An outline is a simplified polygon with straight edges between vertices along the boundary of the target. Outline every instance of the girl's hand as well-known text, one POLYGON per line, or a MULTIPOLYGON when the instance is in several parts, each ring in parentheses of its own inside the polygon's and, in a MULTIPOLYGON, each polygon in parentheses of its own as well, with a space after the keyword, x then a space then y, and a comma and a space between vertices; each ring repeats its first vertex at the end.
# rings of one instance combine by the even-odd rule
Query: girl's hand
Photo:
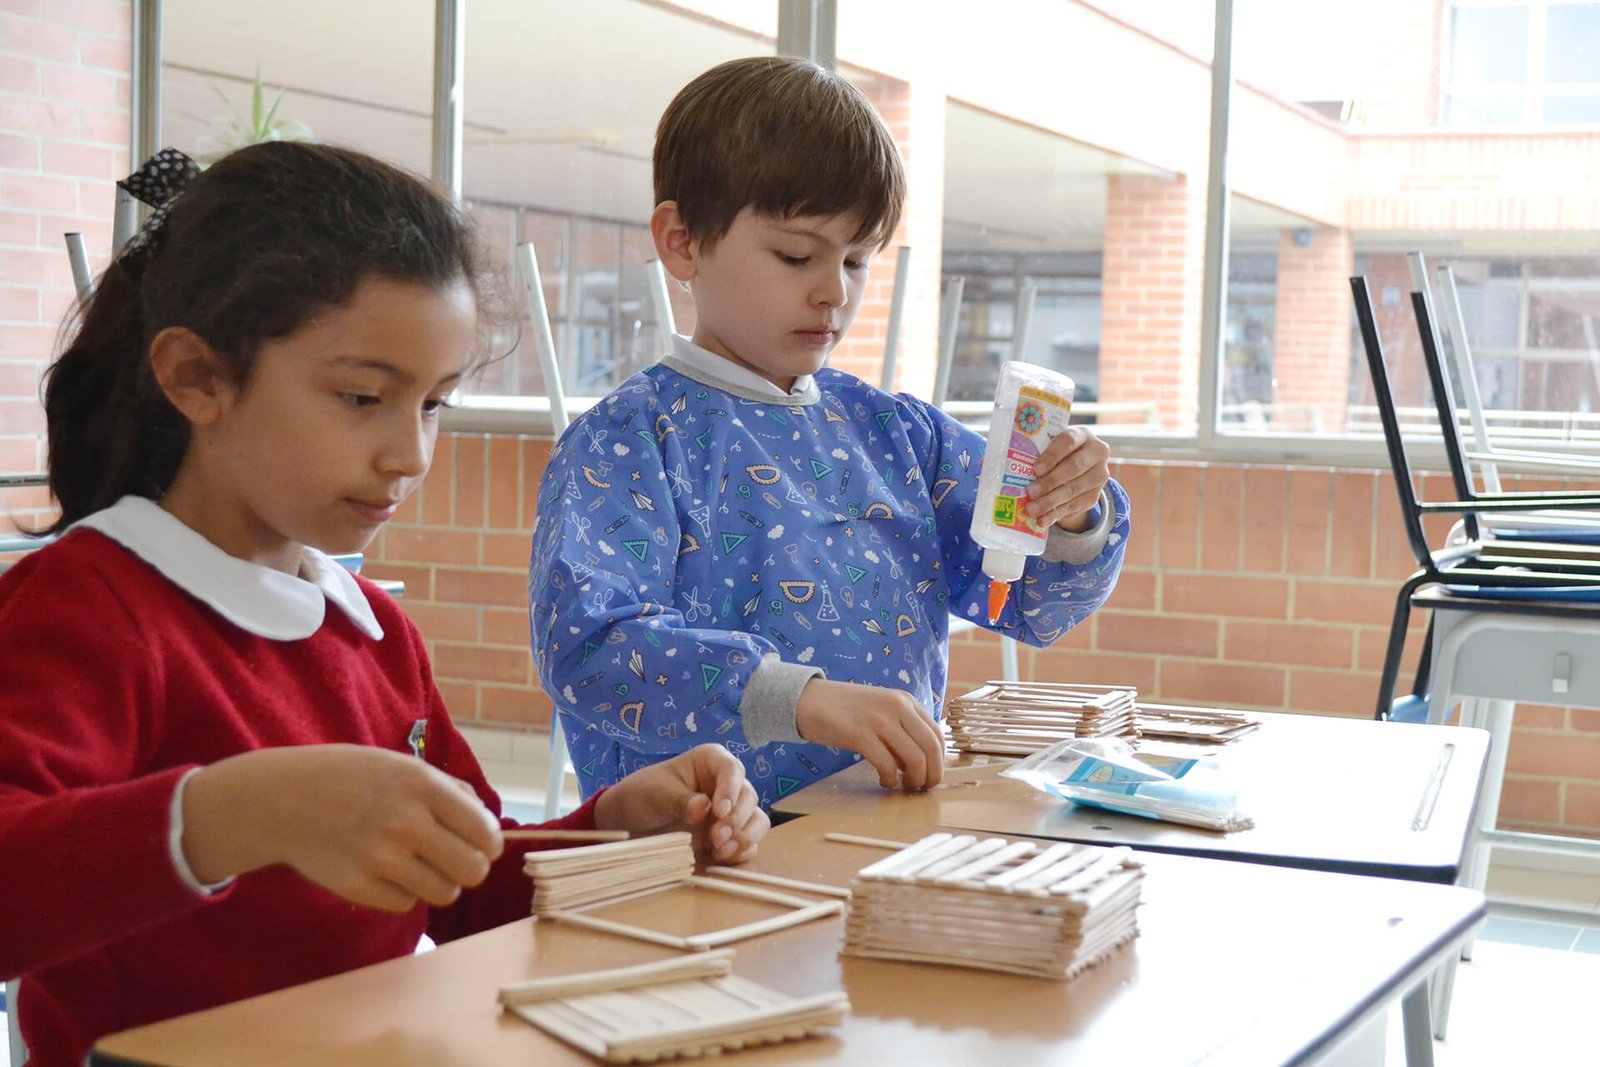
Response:
POLYGON ((884 788, 925 789, 941 783, 944 766, 944 737, 937 723, 910 693, 891 688, 813 678, 803 686, 796 710, 796 729, 806 741, 857 751, 874 767, 884 788))
POLYGON ((1035 463, 1035 480, 1028 488, 1029 499, 1028 513, 1042 528, 1054 524, 1072 532, 1080 532, 1088 528, 1087 517, 1109 479, 1109 447, 1085 426, 1071 426, 1053 439, 1035 463))
POLYGON ((480 884, 504 846, 499 824, 467 785, 410 756, 361 745, 334 744, 258 750, 220 761, 199 771, 186 785, 183 804, 185 855, 196 878, 206 884, 275 864, 286 864, 313 882, 357 904, 393 912, 408 912, 419 900, 436 907, 451 904, 464 888, 480 884))
POLYGON ((594 810, 597 828, 625 830, 636 836, 674 830, 689 830, 693 835, 696 855, 705 861, 734 865, 750 859, 770 826, 768 816, 760 809, 756 793, 746 780, 744 765, 721 745, 704 744, 663 762, 632 773, 600 795, 594 810))

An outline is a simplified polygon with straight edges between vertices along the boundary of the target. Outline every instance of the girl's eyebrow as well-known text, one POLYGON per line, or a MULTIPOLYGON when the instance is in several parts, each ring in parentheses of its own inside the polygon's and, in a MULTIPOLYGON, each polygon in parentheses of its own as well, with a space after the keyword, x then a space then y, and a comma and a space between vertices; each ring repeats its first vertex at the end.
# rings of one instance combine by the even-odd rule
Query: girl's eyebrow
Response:
MULTIPOLYGON (((410 372, 390 363, 381 360, 354 356, 342 356, 328 360, 328 366, 333 367, 377 371, 404 384, 408 384, 415 378, 410 372)), ((440 387, 457 383, 463 378, 465 370, 446 375, 435 386, 440 387)))

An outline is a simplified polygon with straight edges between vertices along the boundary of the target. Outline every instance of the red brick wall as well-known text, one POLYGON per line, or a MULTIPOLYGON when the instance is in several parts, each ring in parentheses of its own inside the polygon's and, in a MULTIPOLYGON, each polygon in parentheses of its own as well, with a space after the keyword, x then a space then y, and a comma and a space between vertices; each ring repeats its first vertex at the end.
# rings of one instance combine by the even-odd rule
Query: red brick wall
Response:
MULTIPOLYGON (((1374 471, 1124 461, 1115 470, 1133 498, 1136 525, 1119 586, 1107 606, 1050 650, 1020 649, 1022 675, 1043 680, 1131 684, 1148 700, 1364 717, 1372 714, 1395 591, 1411 569, 1390 479, 1374 471)), ((407 581, 405 605, 427 637, 442 691, 460 720, 534 730, 547 729, 550 702, 537 687, 528 650, 526 570, 535 493, 550 444, 547 440, 460 434, 444 437, 426 484, 369 551, 368 574, 407 581)), ((1526 706, 1518 708, 1505 788, 1504 816, 1520 828, 1600 835, 1600 712, 1526 706)), ((951 692, 963 692, 1001 673, 997 639, 965 634, 951 644, 951 692)), ((1426 627, 1419 615, 1410 629, 1408 672, 1426 627)), ((1442 477, 1430 476, 1424 488, 1444 493, 1442 477)), ((1430 531, 1441 539, 1447 519, 1430 531)))
POLYGON ((1184 177, 1169 178, 1141 175, 1112 175, 1107 178, 1102 274, 1102 310, 1099 361, 1100 400, 1107 402, 1155 401, 1163 429, 1193 429, 1197 402, 1205 203, 1203 183, 1184 177))
MULTIPOLYGON (((64 231, 83 232, 92 270, 99 272, 109 256, 115 180, 129 172, 131 31, 132 6, 128 0, 5 0, 0 3, 0 473, 26 473, 42 470, 43 411, 38 398, 39 375, 52 354, 58 328, 73 299, 72 280, 63 240, 64 231)), ((12 518, 31 523, 49 505, 41 489, 0 490, 0 529, 10 530, 12 518)))
POLYGON ((1293 412, 1286 423, 1275 419, 1273 428, 1291 432, 1343 433, 1350 374, 1351 326, 1349 278, 1353 257, 1349 231, 1328 227, 1281 232, 1278 254, 1272 400, 1276 405, 1301 405, 1318 413, 1318 423, 1293 412), (1303 233, 1305 243, 1297 243, 1294 234, 1303 233))

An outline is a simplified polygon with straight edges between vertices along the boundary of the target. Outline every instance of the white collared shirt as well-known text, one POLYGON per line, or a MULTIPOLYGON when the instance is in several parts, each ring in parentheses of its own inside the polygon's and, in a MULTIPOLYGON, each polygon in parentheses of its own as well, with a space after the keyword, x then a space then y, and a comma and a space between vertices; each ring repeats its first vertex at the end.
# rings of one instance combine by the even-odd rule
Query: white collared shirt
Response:
MULTIPOLYGON (((231 623, 256 636, 279 641, 301 640, 312 636, 323 624, 327 602, 334 603, 366 636, 379 641, 385 636, 364 593, 348 570, 315 548, 305 547, 299 574, 291 575, 234 557, 149 499, 131 495, 73 525, 93 529, 128 549, 188 594, 209 606, 231 623)), ((185 886, 207 896, 230 884, 231 878, 207 886, 196 878, 183 851, 183 798, 189 779, 201 769, 197 767, 179 778, 169 806, 168 849, 175 870, 185 886)))

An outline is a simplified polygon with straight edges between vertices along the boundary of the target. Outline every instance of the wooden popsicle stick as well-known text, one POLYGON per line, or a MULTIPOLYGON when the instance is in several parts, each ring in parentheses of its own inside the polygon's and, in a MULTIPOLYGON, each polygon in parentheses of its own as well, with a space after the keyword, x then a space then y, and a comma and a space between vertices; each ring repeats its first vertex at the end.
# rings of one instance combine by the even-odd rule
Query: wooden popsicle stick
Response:
POLYGON ((556 920, 636 939, 680 949, 696 948, 685 938, 599 918, 575 911, 553 911, 541 917, 556 920))
POLYGON ((896 851, 909 847, 909 842, 879 839, 837 832, 826 832, 823 840, 841 843, 853 844, 896 851))
POLYGON ((694 978, 721 976, 731 973, 733 950, 684 956, 627 967, 509 983, 501 987, 498 1001, 503 1005, 529 1003, 540 1000, 579 995, 592 991, 625 989, 638 985, 694 978))
POLYGON ((535 828, 523 828, 503 831, 501 836, 508 841, 563 841, 586 842, 611 842, 628 840, 630 836, 629 831, 617 830, 551 830, 535 828))
POLYGON ((846 899, 850 898, 851 892, 849 888, 818 883, 813 883, 739 868, 719 867, 709 867, 706 872, 711 876, 736 879, 789 888, 811 893, 846 899))

